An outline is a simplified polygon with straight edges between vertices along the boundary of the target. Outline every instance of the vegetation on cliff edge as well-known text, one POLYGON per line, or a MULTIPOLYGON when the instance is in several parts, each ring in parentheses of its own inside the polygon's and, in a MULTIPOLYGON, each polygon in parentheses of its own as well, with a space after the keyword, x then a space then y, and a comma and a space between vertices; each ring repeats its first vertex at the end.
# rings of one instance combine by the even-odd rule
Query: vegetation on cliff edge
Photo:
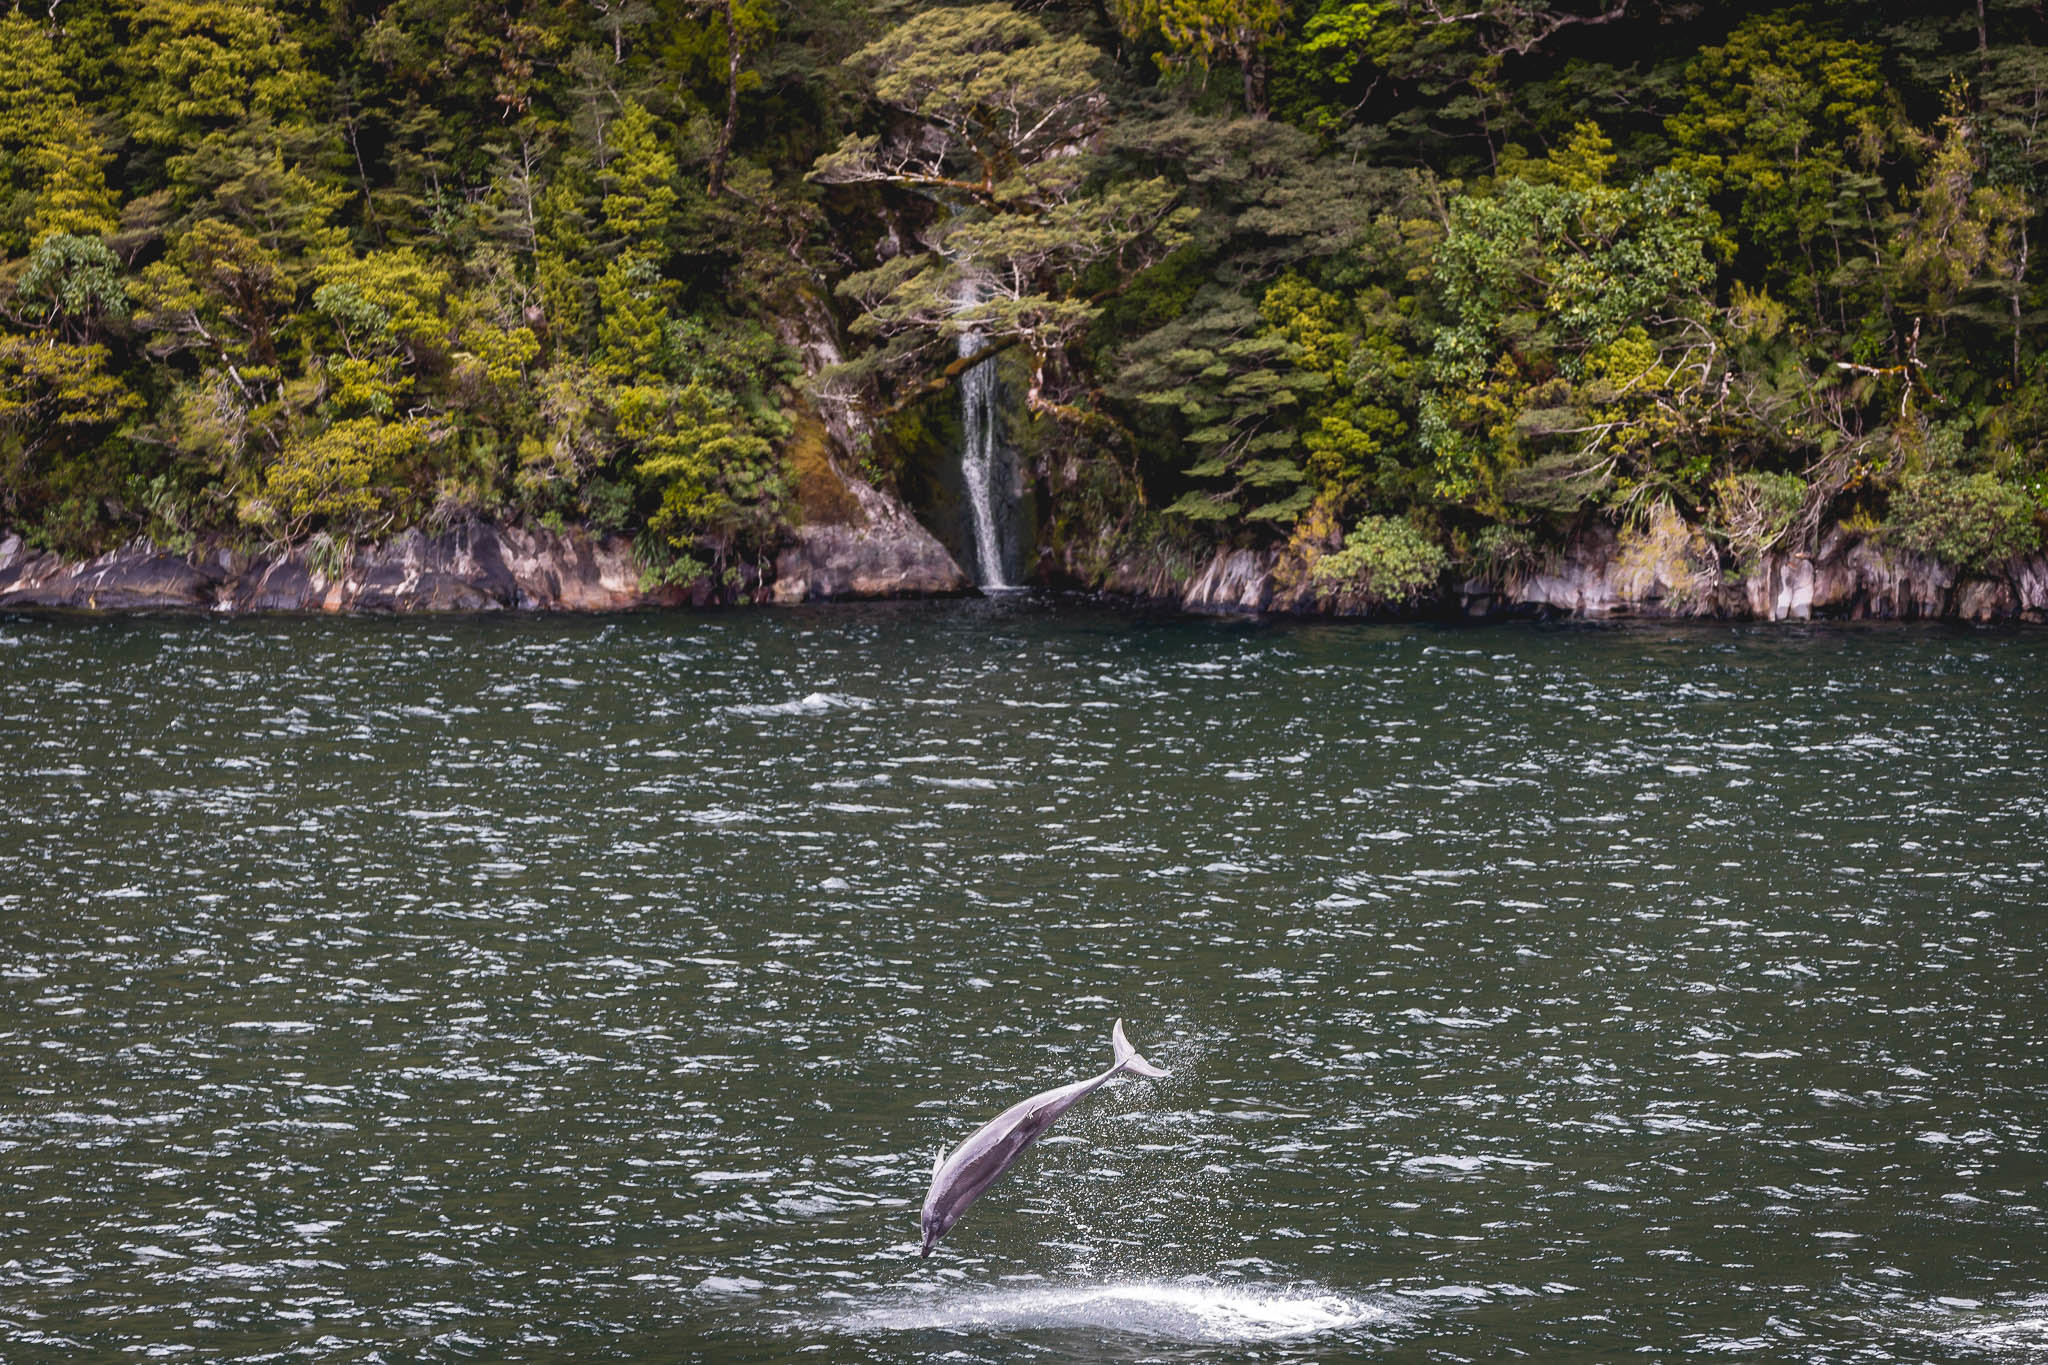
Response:
POLYGON ((2048 21, 2032 2, 1699 5, 1692 0, 1070 0, 918 6, 831 0, 452 0, 71 0, 0 15, 0 526, 72 555, 145 535, 161 544, 338 542, 477 516, 632 533, 654 577, 714 574, 771 551, 798 513, 788 449, 804 411, 837 404, 870 439, 857 456, 884 482, 967 361, 997 353, 1018 382, 1020 434, 1050 535, 1075 545, 1272 546, 1333 591, 1402 600, 1448 569, 1504 574, 1591 517, 1642 526, 1674 514, 1702 530, 1731 573, 1842 520, 1971 572, 2040 547, 2048 487, 2044 270, 2032 248, 2048 198, 2048 21), (832 331, 844 363, 807 379, 797 348, 832 331))

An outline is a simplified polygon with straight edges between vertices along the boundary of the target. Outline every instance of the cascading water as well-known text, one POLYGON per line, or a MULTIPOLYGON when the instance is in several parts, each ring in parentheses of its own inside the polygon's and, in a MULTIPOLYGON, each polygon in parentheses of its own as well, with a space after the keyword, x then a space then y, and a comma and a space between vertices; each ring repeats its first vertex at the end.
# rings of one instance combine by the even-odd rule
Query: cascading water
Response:
MULTIPOLYGON (((993 358, 972 367, 960 376, 962 431, 961 469, 971 518, 978 585, 985 589, 1011 588, 1009 542, 1014 516, 1014 480, 1003 443, 1000 384, 993 358)), ((978 331, 967 330, 959 334, 958 353, 963 358, 979 353, 987 343, 978 331)), ((959 304, 964 310, 979 301, 978 291, 971 280, 963 289, 959 304)))

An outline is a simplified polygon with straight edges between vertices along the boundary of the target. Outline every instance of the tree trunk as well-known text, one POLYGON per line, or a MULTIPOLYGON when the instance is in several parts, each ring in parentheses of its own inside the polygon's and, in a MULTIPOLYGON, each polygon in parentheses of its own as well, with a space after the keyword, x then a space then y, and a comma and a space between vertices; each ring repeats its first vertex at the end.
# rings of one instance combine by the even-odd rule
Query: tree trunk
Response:
POLYGON ((712 157, 709 171, 708 196, 717 199, 722 194, 726 164, 735 134, 737 114, 738 88, 742 57, 733 8, 734 0, 722 0, 721 8, 724 15, 728 46, 727 96, 725 118, 712 157))
POLYGON ((2020 373, 2022 337, 2022 294, 2029 254, 2027 221, 2021 218, 2018 259, 2012 276, 2013 284, 2010 296, 2012 327, 2012 348, 2011 365, 2013 379, 2017 381, 2020 373))
POLYGON ((1255 39, 1240 47, 1238 54, 1243 77, 1243 90, 1246 115, 1255 118, 1264 118, 1267 113, 1266 78, 1264 59, 1255 39))

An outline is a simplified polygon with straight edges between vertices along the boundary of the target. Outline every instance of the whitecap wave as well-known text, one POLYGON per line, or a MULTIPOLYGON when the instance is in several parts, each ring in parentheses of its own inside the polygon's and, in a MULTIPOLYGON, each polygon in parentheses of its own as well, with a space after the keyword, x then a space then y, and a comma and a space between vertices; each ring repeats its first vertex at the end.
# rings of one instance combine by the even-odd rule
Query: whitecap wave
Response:
POLYGON ((756 718, 769 718, 800 715, 818 715, 841 710, 867 710, 874 704, 870 699, 848 694, 815 692, 801 698, 777 703, 748 703, 731 705, 723 708, 728 714, 756 718))
POLYGON ((1955 1310, 1952 1320, 1926 1330, 1925 1335, 1994 1357, 2039 1360, 2048 1355, 2048 1295, 2035 1295, 1980 1305, 1970 1301, 1942 1301, 1944 1306, 1955 1310))
POLYGON ((1157 1340, 1204 1344, 1240 1344, 1300 1339, 1388 1323, 1398 1312, 1384 1304, 1309 1287, 1293 1288, 1243 1286, 1200 1280, 1170 1282, 1128 1282, 1080 1286, 1041 1286, 1017 1289, 941 1289, 927 1297, 898 1301, 852 1314, 839 1323, 845 1330, 865 1334, 939 1330, 980 1331, 1087 1329, 1113 1331, 1157 1340))

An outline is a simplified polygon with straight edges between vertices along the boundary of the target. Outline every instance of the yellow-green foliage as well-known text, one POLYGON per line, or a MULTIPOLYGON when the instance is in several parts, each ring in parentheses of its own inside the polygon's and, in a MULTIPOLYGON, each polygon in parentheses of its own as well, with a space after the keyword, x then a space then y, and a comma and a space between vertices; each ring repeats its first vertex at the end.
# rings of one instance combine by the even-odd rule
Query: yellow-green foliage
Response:
POLYGON ((610 239, 643 256, 657 251, 678 196, 674 183, 678 166, 664 147, 654 117, 637 101, 627 100, 619 117, 611 122, 607 133, 609 156, 599 176, 604 227, 610 239))
POLYGON ((285 541, 296 541, 316 527, 350 533, 376 529, 373 519, 393 502, 406 464, 423 448, 427 438, 427 423, 418 419, 393 422, 367 417, 341 421, 308 437, 290 441, 265 472, 261 496, 244 507, 244 517, 285 541))
POLYGON ((282 12, 253 0, 140 0, 134 9, 132 43, 122 55, 135 95, 128 121, 131 135, 144 144, 187 147, 205 132, 260 116, 279 121, 306 112, 323 82, 306 70, 302 45, 289 33, 282 12))
POLYGON ((706 541, 723 551, 783 496, 783 482, 768 441, 752 431, 730 401, 699 380, 677 387, 627 386, 616 391, 619 435, 640 452, 633 473, 658 493, 659 503, 647 525, 673 547, 687 548, 706 541))
POLYGON ((458 362, 472 369, 485 383, 503 389, 525 382, 531 366, 541 353, 541 342, 530 327, 520 326, 508 330, 480 322, 463 329, 459 339, 458 362))
POLYGON ((1115 0, 1112 8, 1121 30, 1135 37, 1155 37, 1163 46, 1156 58, 1163 69, 1189 63, 1202 72, 1221 63, 1255 64, 1280 36, 1289 10, 1282 0, 1115 0))
POLYGON ((1355 594, 1369 602, 1396 603, 1411 601, 1432 591, 1449 565, 1449 557, 1441 546, 1405 519, 1375 516, 1359 520, 1346 535, 1341 549, 1318 559, 1312 575, 1323 588, 1355 594))
POLYGON ((117 204, 104 176, 110 153, 77 96, 72 74, 64 68, 48 29, 17 10, 0 17, 0 252, 15 254, 53 234, 101 235, 113 232, 118 222, 117 204))
POLYGON ((36 339, 0 335, 0 425, 26 439, 37 440, 51 428, 90 428, 110 425, 143 404, 109 368, 109 348, 99 344, 69 344, 49 338, 36 339))
POLYGON ((446 309, 452 285, 448 272, 409 248, 368 253, 322 266, 318 273, 319 284, 312 297, 314 306, 334 324, 344 348, 350 356, 401 353, 410 365, 417 365, 427 351, 444 346, 447 339, 446 309))
POLYGON ((629 254, 618 257, 606 269, 597 287, 600 312, 597 365, 600 373, 611 379, 632 382, 659 372, 667 316, 659 274, 645 258, 629 254))

